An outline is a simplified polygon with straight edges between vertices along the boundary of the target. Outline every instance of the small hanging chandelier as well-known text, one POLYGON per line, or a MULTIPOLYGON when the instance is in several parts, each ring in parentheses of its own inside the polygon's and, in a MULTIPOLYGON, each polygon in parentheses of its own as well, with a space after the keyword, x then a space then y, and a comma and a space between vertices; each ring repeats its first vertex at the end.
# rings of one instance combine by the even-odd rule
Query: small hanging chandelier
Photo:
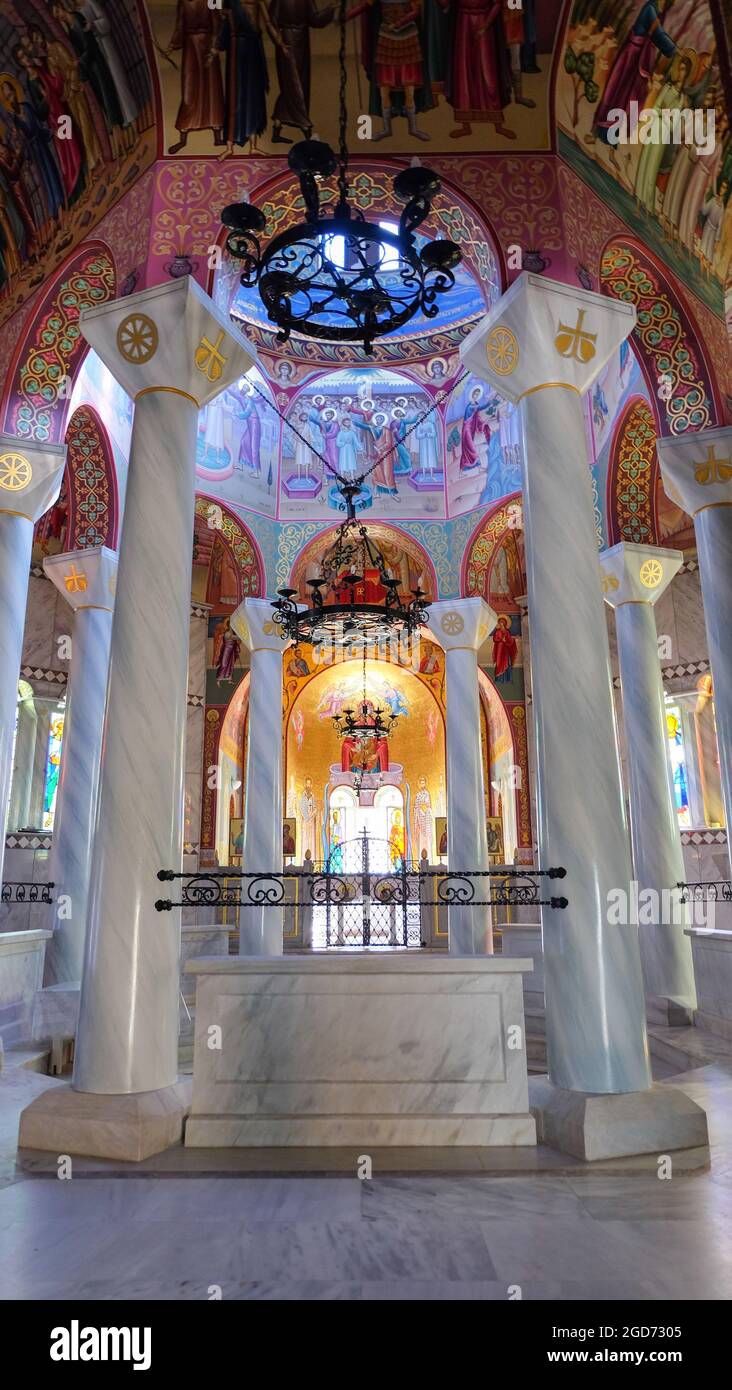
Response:
POLYGON ((360 343, 370 356, 375 340, 406 324, 418 313, 433 319, 438 313, 437 297, 455 285, 454 270, 462 258, 458 246, 448 239, 416 241, 414 233, 429 214, 431 203, 441 186, 436 172, 419 166, 403 169, 393 180, 394 194, 403 207, 397 232, 366 220, 362 211, 349 205, 346 82, 346 0, 339 0, 340 49, 339 154, 321 140, 304 140, 293 145, 288 156, 289 167, 299 180, 305 208, 305 221, 276 236, 264 247, 259 240, 267 225, 263 211, 246 201, 225 207, 221 221, 229 231, 225 245, 232 256, 242 262, 241 286, 257 288, 270 321, 278 326, 277 341, 285 343, 293 330, 307 337, 330 341, 360 343), (319 181, 337 173, 338 198, 330 217, 321 211, 319 181))
POLYGON ((336 733, 342 738, 349 737, 359 745, 370 741, 388 738, 395 730, 398 723, 398 716, 389 712, 383 719, 384 711, 378 706, 374 706, 372 701, 367 698, 364 690, 364 696, 355 710, 351 707, 345 707, 341 714, 333 715, 332 720, 336 733))
POLYGON ((399 594, 399 581, 388 573, 382 554, 369 536, 367 527, 356 518, 353 496, 359 492, 360 482, 350 484, 339 481, 338 486, 345 498, 347 517, 337 530, 335 542, 322 564, 322 577, 306 581, 310 592, 310 604, 298 603, 296 588, 281 588, 272 604, 273 616, 283 640, 318 645, 330 643, 338 647, 365 648, 367 643, 384 644, 392 637, 411 636, 429 620, 425 594, 419 586, 411 591, 412 599, 406 600, 399 594))

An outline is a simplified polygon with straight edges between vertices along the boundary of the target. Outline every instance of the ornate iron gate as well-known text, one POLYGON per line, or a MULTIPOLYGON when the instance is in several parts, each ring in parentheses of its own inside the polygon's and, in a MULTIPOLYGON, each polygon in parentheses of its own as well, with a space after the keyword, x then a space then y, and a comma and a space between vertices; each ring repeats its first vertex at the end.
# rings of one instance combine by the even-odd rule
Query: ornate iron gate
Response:
POLYGON ((324 946, 329 947, 418 947, 422 946, 420 876, 417 867, 394 855, 389 841, 369 839, 365 831, 362 836, 342 843, 333 849, 323 868, 324 881, 320 904, 313 908, 313 933, 314 941, 324 930, 324 946))

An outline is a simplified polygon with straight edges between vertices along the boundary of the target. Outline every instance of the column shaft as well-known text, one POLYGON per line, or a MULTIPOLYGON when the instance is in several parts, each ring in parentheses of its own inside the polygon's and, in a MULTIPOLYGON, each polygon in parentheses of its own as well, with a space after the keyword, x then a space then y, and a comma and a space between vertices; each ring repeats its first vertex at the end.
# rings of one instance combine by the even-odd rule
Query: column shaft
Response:
MULTIPOLYGON (((245 872, 265 874, 282 871, 282 650, 254 649, 251 653, 247 759, 245 793, 245 816, 242 867, 245 872)), ((240 911, 239 951, 241 955, 278 956, 283 954, 283 916, 281 908, 261 906, 244 907, 240 911)))
POLYGON ((546 982, 547 1040, 550 1078, 557 1087, 603 1093, 644 1090, 650 1083, 637 926, 608 926, 608 895, 611 889, 630 888, 631 868, 614 726, 609 648, 602 596, 583 414, 579 396, 569 389, 546 388, 525 395, 521 403, 523 442, 523 490, 529 608, 532 633, 532 680, 538 786, 537 809, 540 867, 563 866, 568 874, 561 888, 570 902, 565 910, 542 908, 546 982))
POLYGON ((62 912, 56 915, 53 938, 48 942, 46 957, 46 976, 48 985, 81 980, 97 794, 98 787, 112 623, 112 613, 106 609, 86 607, 77 609, 73 633, 73 653, 67 689, 67 704, 61 765, 51 854, 50 877, 56 886, 54 895, 65 898, 62 912))
POLYGON ((12 790, 8 818, 9 829, 18 829, 29 825, 32 782, 37 732, 37 719, 33 696, 19 702, 17 710, 18 725, 12 779, 12 790))
POLYGON ((9 792, 12 775, 15 722, 18 698, 18 681, 21 661, 33 533, 33 524, 27 517, 0 512, 0 586, 2 593, 0 606, 0 883, 2 878, 9 792))
MULTIPOLYGON (((624 721, 628 753, 628 768, 634 872, 640 889, 656 889, 662 906, 662 890, 671 890, 685 878, 679 826, 674 805, 673 788, 667 750, 665 701, 658 657, 656 623, 651 603, 625 602, 615 609, 624 721)), ((675 925, 661 916, 660 921, 638 925, 646 992, 650 997, 677 999, 694 1008, 696 1002, 690 940, 684 935, 684 921, 675 925)))
MULTIPOLYGON (((477 654, 471 647, 446 649, 446 748, 448 835, 448 867, 451 872, 467 870, 485 871, 489 868, 486 828, 486 807, 481 749, 477 654)), ((462 955, 491 954, 493 950, 490 909, 451 904, 449 910, 449 949, 451 954, 462 955)), ((489 895, 488 878, 469 880, 475 891, 474 896, 483 902, 489 895)))
POLYGON ((155 391, 137 398, 135 413, 111 645, 110 670, 74 1081, 77 1090, 111 1094, 150 1091, 175 1084, 177 1076, 178 993, 173 984, 179 977, 180 909, 159 915, 153 906, 161 891, 156 872, 163 866, 180 870, 182 854, 182 815, 190 595, 195 493, 191 471, 196 447, 197 407, 183 395, 155 391))
POLYGON ((699 566, 714 692, 714 704, 719 752, 720 772, 726 824, 730 836, 732 824, 732 504, 704 507, 696 514, 695 521, 699 566))

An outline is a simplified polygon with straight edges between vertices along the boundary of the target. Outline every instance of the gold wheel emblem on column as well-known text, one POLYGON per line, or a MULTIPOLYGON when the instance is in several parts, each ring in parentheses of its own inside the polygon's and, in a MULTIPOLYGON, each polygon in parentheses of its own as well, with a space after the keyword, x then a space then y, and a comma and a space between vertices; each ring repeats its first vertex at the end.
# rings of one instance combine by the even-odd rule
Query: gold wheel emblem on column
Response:
POLYGON ((707 448, 706 458, 696 463, 694 472, 695 480, 701 485, 708 485, 721 482, 725 482, 732 478, 732 463, 729 458, 719 459, 716 456, 715 446, 710 444, 707 448))
POLYGON ((562 357, 577 360, 585 365, 596 356, 596 334, 589 333, 583 326, 586 310, 582 309, 578 311, 577 323, 574 328, 561 322, 558 325, 558 330, 554 340, 555 347, 562 357))
POLYGON ((519 344, 512 330, 504 325, 499 325, 490 332, 486 344, 486 354, 489 366, 498 375, 503 376, 511 374, 519 363, 519 344))
POLYGON ((663 576, 663 568, 660 562, 655 559, 647 559, 641 567, 639 574, 640 581, 646 588, 656 588, 660 583, 663 576))
POLYGON ((441 630, 448 635, 459 635, 464 629, 464 620, 458 612, 452 611, 445 614, 442 618, 440 624, 441 630))
POLYGON ((10 491, 22 491, 28 486, 32 479, 32 468, 28 459, 20 453, 9 452, 0 455, 0 488, 10 491))
POLYGON ((151 359, 157 350, 159 341, 157 326, 149 317, 141 313, 134 313, 125 318, 119 325, 116 337, 118 350, 123 359, 134 365, 142 365, 151 359))

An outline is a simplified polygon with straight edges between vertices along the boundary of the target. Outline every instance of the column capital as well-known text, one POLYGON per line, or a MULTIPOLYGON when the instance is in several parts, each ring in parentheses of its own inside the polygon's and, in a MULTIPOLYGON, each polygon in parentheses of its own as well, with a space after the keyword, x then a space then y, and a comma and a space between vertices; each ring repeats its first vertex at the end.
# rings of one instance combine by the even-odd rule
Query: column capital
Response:
POLYGON ((447 652, 457 649, 469 649, 477 652, 496 625, 497 614, 480 596, 429 603, 427 633, 437 645, 447 652))
POLYGON ((658 438, 657 445, 663 483, 668 496, 693 517, 700 511, 711 506, 732 506, 732 426, 695 432, 680 437, 658 438))
POLYGON ((80 330, 122 387, 136 400, 143 392, 168 391, 190 398, 200 409, 250 369, 256 360, 256 351, 190 275, 81 312, 80 330))
POLYGON ((277 651, 282 654, 292 643, 282 640, 280 627, 274 622, 271 601, 267 599, 245 598, 231 615, 229 622, 234 631, 250 651, 265 650, 277 651))
POLYGON ((23 516, 35 524, 56 500, 60 491, 66 457, 66 446, 40 443, 5 434, 0 434, 0 513, 23 516))
POLYGON ((114 608, 118 562, 117 554, 103 545, 79 549, 44 558, 43 567, 47 576, 74 610, 90 608, 112 612, 114 608))
POLYGON ((517 404, 527 393, 547 387, 563 387, 583 395, 636 324, 636 311, 632 305, 524 272, 464 341, 459 351, 462 364, 509 400, 517 404))
POLYGON ((683 563, 683 552, 664 548, 627 542, 621 542, 601 553, 599 558, 603 573, 602 586, 603 595, 608 605, 614 609, 628 603, 655 604, 683 563))

